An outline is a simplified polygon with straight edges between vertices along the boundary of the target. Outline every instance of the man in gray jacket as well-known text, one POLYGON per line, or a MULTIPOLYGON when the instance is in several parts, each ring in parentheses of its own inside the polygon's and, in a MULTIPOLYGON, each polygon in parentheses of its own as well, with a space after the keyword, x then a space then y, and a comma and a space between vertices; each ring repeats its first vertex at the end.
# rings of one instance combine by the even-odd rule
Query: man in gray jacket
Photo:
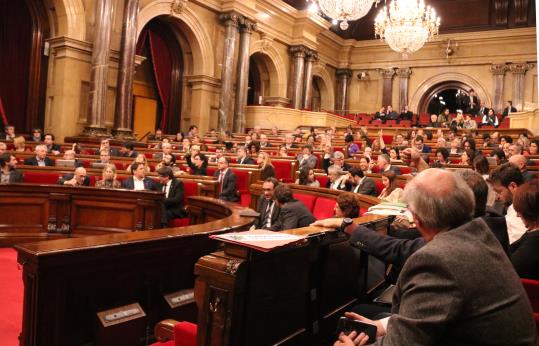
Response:
MULTIPOLYGON (((536 345, 537 333, 530 304, 519 278, 499 243, 482 219, 472 220, 475 206, 473 193, 462 178, 450 172, 438 169, 429 169, 419 173, 405 188, 405 198, 417 227, 427 244, 413 254, 405 264, 396 285, 391 316, 380 320, 371 321, 357 314, 347 313, 347 317, 365 322, 374 323, 377 327, 377 345, 536 345)), ((348 335, 341 334, 335 345, 366 344, 366 336, 352 333, 348 335)))

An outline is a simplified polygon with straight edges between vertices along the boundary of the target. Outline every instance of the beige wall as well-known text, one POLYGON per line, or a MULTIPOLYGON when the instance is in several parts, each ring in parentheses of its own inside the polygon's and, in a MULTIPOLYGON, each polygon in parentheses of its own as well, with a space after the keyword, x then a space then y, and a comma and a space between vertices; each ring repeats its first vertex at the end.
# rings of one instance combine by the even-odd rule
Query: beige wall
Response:
MULTIPOLYGON (((218 19, 219 13, 234 10, 256 20, 259 30, 252 34, 250 54, 262 53, 269 76, 269 86, 264 93, 265 97, 287 98, 290 68, 289 46, 301 44, 318 51, 319 59, 312 72, 321 79, 322 109, 334 110, 336 84, 335 69, 350 68, 354 72, 349 87, 350 109, 357 112, 374 112, 380 108, 382 96, 382 79, 377 69, 410 67, 412 71, 409 82, 409 103, 418 102, 419 96, 416 91, 425 89, 432 83, 458 78, 475 83, 488 100, 492 100, 493 79, 488 67, 494 63, 537 62, 535 29, 518 29, 447 35, 442 35, 406 60, 390 50, 386 44, 377 40, 367 41, 344 40, 328 30, 329 23, 318 17, 313 17, 305 11, 298 11, 279 0, 188 0, 180 13, 172 13, 171 8, 172 0, 140 0, 138 33, 155 16, 168 16, 167 20, 176 34, 184 55, 185 66, 181 128, 185 131, 190 124, 197 124, 202 131, 217 126, 224 30, 218 19), (458 44, 453 55, 447 60, 443 51, 449 39, 458 44), (369 79, 360 81, 356 78, 359 71, 368 71, 369 79)), ((51 49, 48 76, 45 129, 54 131, 59 138, 80 133, 85 124, 91 64, 95 0, 46 0, 50 7, 54 7, 50 14, 54 37, 50 38, 51 49)), ((123 15, 123 0, 114 0, 114 15, 107 101, 106 125, 110 128, 113 124, 116 81, 123 15)), ((535 65, 525 76, 524 103, 537 103, 537 68, 535 65)), ((509 71, 505 76, 504 99, 512 99, 513 75, 509 71)), ((394 77, 392 98, 393 104, 398 106, 398 76, 394 77)), ((286 127, 292 113, 278 117, 281 127, 286 127)))

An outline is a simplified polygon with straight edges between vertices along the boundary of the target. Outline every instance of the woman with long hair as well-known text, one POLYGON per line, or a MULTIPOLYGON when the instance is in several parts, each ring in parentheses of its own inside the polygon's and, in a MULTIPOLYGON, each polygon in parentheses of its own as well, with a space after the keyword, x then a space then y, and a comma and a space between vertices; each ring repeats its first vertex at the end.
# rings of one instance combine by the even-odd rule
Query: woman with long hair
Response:
POLYGON ((403 198, 403 189, 398 187, 397 180, 396 181, 397 175, 392 171, 386 171, 382 173, 382 183, 384 186, 384 188, 378 197, 380 199, 386 202, 394 203, 398 203, 402 202, 403 198))
POLYGON ((97 181, 96 180, 95 187, 98 188, 121 188, 121 184, 117 179, 116 167, 112 164, 105 164, 102 171, 102 179, 97 181))
POLYGON ((314 170, 310 168, 305 166, 300 169, 298 178, 295 183, 301 185, 309 186, 314 187, 320 187, 320 183, 316 178, 314 172, 314 170))
POLYGON ((257 160, 257 164, 258 164, 261 171, 260 172, 260 179, 263 181, 270 177, 275 177, 275 170, 272 164, 271 165, 271 160, 267 152, 260 152, 258 155, 257 160))

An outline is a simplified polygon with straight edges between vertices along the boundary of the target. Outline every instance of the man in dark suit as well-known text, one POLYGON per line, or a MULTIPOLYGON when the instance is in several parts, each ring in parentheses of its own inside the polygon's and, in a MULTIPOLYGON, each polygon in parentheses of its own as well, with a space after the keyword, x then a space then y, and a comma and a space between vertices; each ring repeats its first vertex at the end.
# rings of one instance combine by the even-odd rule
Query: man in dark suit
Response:
POLYGON ((360 168, 353 167, 349 172, 349 181, 347 184, 347 190, 356 193, 373 196, 377 196, 376 184, 375 184, 374 180, 364 175, 364 173, 360 168))
POLYGON ((101 151, 107 151, 109 152, 109 156, 118 156, 119 154, 118 150, 115 148, 111 148, 110 145, 110 139, 106 138, 105 138, 101 140, 100 144, 100 148, 95 151, 95 155, 99 155, 103 152, 101 151))
POLYGON ((83 167, 83 165, 84 165, 82 161, 78 159, 76 159, 76 153, 75 151, 70 149, 71 150, 66 150, 64 153, 63 160, 72 160, 74 163, 74 167, 83 167))
POLYGON ((3 133, 0 133, 0 139, 8 141, 13 141, 17 136, 15 133, 15 127, 12 125, 6 125, 3 133))
POLYGON ((489 109, 487 106, 486 108, 483 100, 482 102, 481 100, 480 105, 477 115, 481 117, 488 115, 489 109))
POLYGON ((524 182, 528 182, 528 181, 536 179, 536 174, 527 170, 527 166, 528 160, 524 155, 520 154, 515 154, 517 155, 512 155, 509 159, 509 163, 511 163, 517 167, 520 171, 523 177, 524 182))
POLYGON ((475 93, 474 89, 470 89, 469 94, 466 100, 466 104, 467 106, 465 109, 466 113, 476 116, 479 108, 478 98, 475 93))
POLYGON ((515 112, 517 112, 517 110, 516 108, 512 106, 512 101, 508 100, 502 114, 502 119, 506 117, 512 113, 515 112))
POLYGON ((305 227, 316 221, 316 219, 303 203, 293 198, 292 190, 288 185, 280 184, 275 188, 274 195, 274 199, 278 204, 280 208, 279 216, 277 222, 270 228, 275 231, 279 231, 297 228, 305 227))
POLYGON ((126 189, 139 191, 140 190, 158 190, 159 186, 150 178, 145 176, 145 168, 144 163, 133 163, 130 167, 131 172, 132 176, 126 179, 122 183, 122 188, 126 189))
POLYGON ((239 201, 238 192, 236 182, 236 176, 229 168, 229 163, 228 158, 223 156, 219 158, 217 162, 218 170, 216 171, 214 176, 216 177, 219 183, 219 199, 226 201, 236 202, 239 201))
POLYGON ((275 188, 279 185, 279 181, 273 177, 268 177, 264 182, 262 186, 264 196, 259 198, 257 206, 257 212, 260 214, 256 221, 254 225, 256 229, 270 229, 277 221, 280 213, 280 209, 277 203, 273 198, 275 188))
POLYGON ((186 216, 183 204, 184 194, 184 186, 182 181, 174 178, 173 170, 169 167, 164 166, 158 169, 157 172, 161 190, 166 193, 163 202, 163 208, 161 222, 161 227, 168 227, 170 221, 175 218, 182 218, 186 216))
POLYGON ((164 155, 170 155, 174 157, 174 163, 175 161, 175 157, 173 153, 172 152, 172 144, 168 142, 163 142, 161 146, 161 148, 162 152, 156 153, 153 155, 153 159, 160 160, 164 160, 162 159, 166 156, 164 155))
POLYGON ((138 152, 134 150, 134 144, 132 143, 127 142, 126 144, 125 142, 119 152, 120 156, 124 157, 135 158, 138 156, 138 152))
POLYGON ((398 113, 395 111, 393 109, 391 105, 389 105, 387 106, 386 119, 389 120, 397 120, 399 117, 398 113))
POLYGON ((272 147, 271 143, 269 142, 268 141, 267 135, 263 134, 261 134, 260 137, 260 143, 259 141, 260 147, 261 149, 266 148, 272 147))
POLYGON ((47 156, 47 147, 44 145, 36 145, 35 150, 34 149, 36 156, 24 160, 24 165, 39 166, 53 166, 53 161, 49 158, 47 156))
MULTIPOLYGON (((353 313, 346 313, 347 318, 374 323, 377 327, 377 345, 426 345, 430 344, 445 345, 477 345, 481 344, 500 345, 532 345, 536 342, 537 332, 529 300, 517 275, 499 243, 484 221, 479 218, 473 220, 475 205, 473 193, 464 180, 451 172, 439 169, 428 169, 418 174, 406 187, 405 197, 417 228, 427 243, 407 259, 399 276, 394 293, 391 316, 374 321, 353 313)), ((350 337, 341 335, 336 345, 350 343, 350 337)), ((356 339, 356 343, 364 342, 364 335, 356 339)))
POLYGON ((90 186, 90 179, 87 175, 86 169, 83 167, 77 167, 74 172, 75 173, 70 173, 65 175, 61 178, 59 179, 58 184, 61 185, 65 185, 77 187, 78 186, 90 186))
POLYGON ((414 141, 414 145, 418 151, 419 150, 421 153, 425 154, 430 153, 432 152, 432 148, 429 146, 424 144, 424 140, 422 136, 418 135, 415 139, 414 141))
POLYGON ((401 121, 399 120, 408 120, 412 121, 413 117, 413 112, 410 111, 407 105, 405 105, 402 110, 398 123, 401 121))
POLYGON ((7 153, 3 153, 0 157, 0 171, 1 179, 0 183, 23 183, 23 174, 16 170, 17 159, 12 155, 7 153))
POLYGON ((238 147, 237 152, 237 163, 240 164, 249 164, 251 165, 255 164, 255 161, 248 156, 247 155, 245 147, 241 146, 242 147, 238 147))
POLYGON ((55 155, 59 155, 61 151, 61 147, 57 144, 54 143, 55 138, 53 134, 49 133, 48 133, 44 135, 44 144, 46 145, 47 149, 47 153, 55 155))
POLYGON ((396 166, 391 165, 389 156, 385 154, 382 154, 378 156, 378 158, 377 163, 380 170, 380 174, 387 171, 393 171, 396 175, 400 175, 401 173, 400 168, 396 166))

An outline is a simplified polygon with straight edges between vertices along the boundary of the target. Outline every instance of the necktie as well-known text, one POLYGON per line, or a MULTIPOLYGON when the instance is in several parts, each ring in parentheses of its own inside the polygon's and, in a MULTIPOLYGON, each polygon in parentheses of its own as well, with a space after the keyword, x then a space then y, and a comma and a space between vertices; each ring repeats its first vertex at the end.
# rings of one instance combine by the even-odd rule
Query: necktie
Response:
POLYGON ((266 216, 265 223, 264 223, 266 227, 270 227, 271 225, 271 215, 272 207, 274 202, 273 201, 269 201, 268 204, 266 211, 266 216))
POLYGON ((223 188, 224 170, 220 172, 219 180, 220 192, 222 192, 223 188))

